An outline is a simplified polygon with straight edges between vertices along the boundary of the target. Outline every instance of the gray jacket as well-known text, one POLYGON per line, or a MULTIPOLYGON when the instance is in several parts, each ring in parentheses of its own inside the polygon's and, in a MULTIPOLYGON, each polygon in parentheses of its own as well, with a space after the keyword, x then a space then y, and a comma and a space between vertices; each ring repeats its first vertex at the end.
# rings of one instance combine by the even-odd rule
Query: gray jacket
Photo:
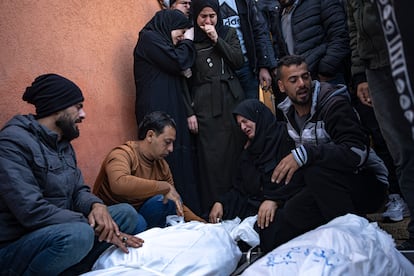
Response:
POLYGON ((70 143, 66 141, 58 141, 58 135, 39 124, 32 115, 17 115, 8 122, 0 132, 0 245, 9 243, 34 230, 50 225, 72 222, 88 222, 86 218, 90 211, 93 203, 102 203, 102 201, 90 192, 90 188, 85 185, 81 172, 77 166, 75 153, 70 143))

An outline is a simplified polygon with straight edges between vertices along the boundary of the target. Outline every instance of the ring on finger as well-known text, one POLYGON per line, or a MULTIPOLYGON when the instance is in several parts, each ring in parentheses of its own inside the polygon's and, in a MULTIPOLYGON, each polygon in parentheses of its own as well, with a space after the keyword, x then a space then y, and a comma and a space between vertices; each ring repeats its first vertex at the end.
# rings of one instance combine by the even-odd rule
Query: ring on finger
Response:
POLYGON ((121 238, 121 241, 126 244, 127 240, 128 240, 128 238, 124 236, 124 237, 121 238))

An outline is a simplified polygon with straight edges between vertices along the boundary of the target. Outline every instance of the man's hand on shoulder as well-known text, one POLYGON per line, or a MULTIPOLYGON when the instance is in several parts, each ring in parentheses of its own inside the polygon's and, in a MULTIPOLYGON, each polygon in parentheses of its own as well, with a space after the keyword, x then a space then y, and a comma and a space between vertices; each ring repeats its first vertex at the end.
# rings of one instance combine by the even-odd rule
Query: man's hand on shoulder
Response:
POLYGON ((293 176, 293 175, 299 168, 299 166, 292 154, 292 152, 285 157, 281 160, 274 170, 271 179, 272 182, 280 183, 285 177, 285 184, 288 184, 293 176))

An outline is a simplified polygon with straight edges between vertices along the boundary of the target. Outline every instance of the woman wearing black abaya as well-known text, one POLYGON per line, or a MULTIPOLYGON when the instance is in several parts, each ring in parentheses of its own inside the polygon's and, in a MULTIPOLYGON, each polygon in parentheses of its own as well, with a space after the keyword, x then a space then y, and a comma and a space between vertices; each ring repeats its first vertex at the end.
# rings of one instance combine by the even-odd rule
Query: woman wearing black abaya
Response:
POLYGON ((244 143, 244 138, 233 118, 232 111, 244 98, 244 93, 234 70, 240 67, 244 61, 236 31, 228 26, 223 26, 219 10, 219 4, 217 0, 193 0, 192 5, 194 21, 194 42, 197 52, 196 64, 192 67, 193 73, 190 89, 191 93, 188 113, 189 129, 196 134, 196 143, 200 177, 200 194, 203 213, 207 215, 213 203, 217 200, 218 196, 228 191, 231 187, 231 179, 235 172, 236 164, 244 143))
POLYGON ((191 32, 185 32, 193 25, 180 10, 166 10, 158 11, 140 32, 138 41, 134 51, 134 73, 136 89, 136 101, 135 112, 138 125, 147 113, 154 111, 164 111, 173 117, 177 125, 177 133, 173 151, 166 159, 171 169, 174 179, 175 186, 186 204, 197 213, 200 209, 197 188, 196 163, 190 134, 187 123, 187 116, 184 105, 183 94, 186 88, 185 77, 189 77, 191 73, 190 69, 195 59, 195 49, 192 41, 191 32))
POLYGON ((233 184, 233 188, 227 193, 222 195, 221 199, 214 204, 209 216, 209 221, 214 223, 221 219, 232 219, 237 216, 242 219, 254 215, 259 215, 257 220, 259 226, 267 227, 269 223, 275 216, 276 209, 281 207, 284 203, 287 200, 301 189, 303 183, 300 179, 300 171, 296 172, 294 176, 287 186, 283 183, 278 184, 271 182, 271 177, 273 170, 282 158, 283 159, 296 146, 289 136, 284 122, 278 122, 270 109, 257 99, 247 99, 238 105, 233 113, 235 118, 241 129, 247 137, 248 141, 240 157, 236 178, 233 184))

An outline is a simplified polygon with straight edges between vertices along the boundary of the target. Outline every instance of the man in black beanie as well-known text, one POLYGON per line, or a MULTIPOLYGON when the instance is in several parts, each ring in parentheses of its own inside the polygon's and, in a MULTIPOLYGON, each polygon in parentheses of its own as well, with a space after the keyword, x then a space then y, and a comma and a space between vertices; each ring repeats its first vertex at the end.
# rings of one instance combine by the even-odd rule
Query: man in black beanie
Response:
POLYGON ((90 188, 85 184, 81 173, 76 163, 76 155, 69 141, 79 136, 78 124, 86 117, 83 108, 84 97, 78 86, 64 77, 54 74, 45 74, 36 78, 23 95, 23 100, 35 105, 36 115, 17 115, 8 122, 0 132, 0 275, 56 275, 61 274, 76 275, 88 271, 99 256, 112 243, 128 254, 128 247, 141 247, 143 241, 132 235, 137 223, 136 213, 132 206, 125 203, 106 207, 101 200, 90 192, 90 188))

